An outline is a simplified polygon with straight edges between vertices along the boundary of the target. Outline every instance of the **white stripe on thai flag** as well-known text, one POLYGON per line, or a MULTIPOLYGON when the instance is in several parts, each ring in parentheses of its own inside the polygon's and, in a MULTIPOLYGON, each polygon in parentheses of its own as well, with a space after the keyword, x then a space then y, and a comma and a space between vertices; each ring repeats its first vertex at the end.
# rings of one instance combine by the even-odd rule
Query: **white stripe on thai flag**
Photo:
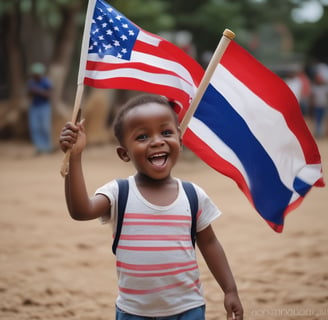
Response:
POLYGON ((305 123, 294 95, 282 80, 262 65, 233 41, 229 45, 220 63, 217 67, 206 91, 190 123, 184 138, 185 145, 216 170, 234 179, 256 209, 275 231, 281 232, 283 228, 284 218, 287 213, 299 205, 305 195, 313 185, 323 186, 320 157, 316 144, 305 123))
POLYGON ((84 83, 94 87, 103 88, 130 89, 151 92, 157 94, 166 95, 170 100, 174 100, 182 109, 181 114, 179 111, 179 120, 183 118, 184 114, 190 103, 191 99, 194 95, 204 72, 200 65, 180 49, 167 41, 157 36, 140 29, 131 56, 130 60, 125 60, 109 55, 100 58, 97 54, 88 54, 84 83))

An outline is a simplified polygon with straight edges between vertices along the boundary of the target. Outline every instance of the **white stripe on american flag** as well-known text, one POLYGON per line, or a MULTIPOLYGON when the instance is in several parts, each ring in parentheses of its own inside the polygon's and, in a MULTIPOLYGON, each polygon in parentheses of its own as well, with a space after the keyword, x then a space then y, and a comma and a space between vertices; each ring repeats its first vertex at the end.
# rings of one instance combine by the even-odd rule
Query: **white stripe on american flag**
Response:
POLYGON ((147 72, 138 69, 122 68, 116 69, 118 70, 102 71, 86 70, 85 77, 100 80, 108 79, 113 78, 124 78, 137 79, 152 83, 155 83, 159 85, 165 85, 170 86, 174 88, 180 88, 184 91, 188 93, 189 95, 193 95, 193 88, 187 83, 182 79, 175 76, 164 74, 158 74, 147 72))
POLYGON ((155 36, 143 31, 144 30, 140 29, 137 39, 137 40, 150 44, 154 46, 158 46, 161 41, 161 39, 155 36))

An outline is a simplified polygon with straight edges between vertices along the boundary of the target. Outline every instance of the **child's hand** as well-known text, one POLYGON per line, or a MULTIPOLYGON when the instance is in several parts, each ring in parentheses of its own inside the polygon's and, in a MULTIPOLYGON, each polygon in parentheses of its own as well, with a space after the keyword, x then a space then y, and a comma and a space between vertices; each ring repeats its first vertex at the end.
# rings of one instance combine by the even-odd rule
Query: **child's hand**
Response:
POLYGON ((225 308, 227 312, 227 320, 234 320, 232 319, 239 320, 243 320, 243 309, 239 298, 237 292, 230 292, 225 294, 224 303, 225 308))
POLYGON ((61 132, 59 141, 62 151, 65 152, 70 149, 71 149, 71 154, 77 154, 82 152, 86 145, 86 139, 84 123, 84 118, 82 121, 76 124, 74 124, 71 122, 67 122, 63 128, 61 132))

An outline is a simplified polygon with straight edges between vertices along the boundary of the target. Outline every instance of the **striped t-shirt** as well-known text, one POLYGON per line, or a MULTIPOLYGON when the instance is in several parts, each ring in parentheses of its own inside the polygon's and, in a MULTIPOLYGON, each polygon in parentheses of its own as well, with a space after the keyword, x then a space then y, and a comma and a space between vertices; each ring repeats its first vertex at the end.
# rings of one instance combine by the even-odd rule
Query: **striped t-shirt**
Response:
MULTIPOLYGON (((192 245, 191 236, 191 214, 188 200, 180 180, 177 179, 179 190, 176 200, 168 206, 160 206, 152 204, 143 197, 136 186, 135 179, 131 175, 129 179, 129 192, 121 234, 116 253, 116 263, 118 278, 119 294, 116 302, 118 307, 128 313, 149 317, 174 315, 205 304, 202 291, 195 251, 192 245)), ((197 215, 197 232, 203 230, 216 218, 220 215, 220 211, 200 187, 194 184, 198 197, 199 211, 197 215)), ((102 217, 103 222, 112 222, 114 235, 116 227, 118 188, 117 182, 114 180, 99 188, 96 193, 104 194, 112 202, 111 217, 102 217)))

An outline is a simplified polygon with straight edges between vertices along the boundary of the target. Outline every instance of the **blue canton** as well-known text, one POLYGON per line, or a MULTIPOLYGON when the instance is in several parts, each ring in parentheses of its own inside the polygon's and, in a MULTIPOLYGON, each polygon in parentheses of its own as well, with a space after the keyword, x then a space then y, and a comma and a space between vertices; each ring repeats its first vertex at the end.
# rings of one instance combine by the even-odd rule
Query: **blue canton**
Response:
POLYGON ((105 55, 109 55, 126 60, 130 60, 131 54, 137 37, 140 30, 126 18, 106 3, 100 0, 97 0, 95 7, 91 26, 90 35, 89 48, 88 53, 97 53, 99 57, 103 58, 105 55))

